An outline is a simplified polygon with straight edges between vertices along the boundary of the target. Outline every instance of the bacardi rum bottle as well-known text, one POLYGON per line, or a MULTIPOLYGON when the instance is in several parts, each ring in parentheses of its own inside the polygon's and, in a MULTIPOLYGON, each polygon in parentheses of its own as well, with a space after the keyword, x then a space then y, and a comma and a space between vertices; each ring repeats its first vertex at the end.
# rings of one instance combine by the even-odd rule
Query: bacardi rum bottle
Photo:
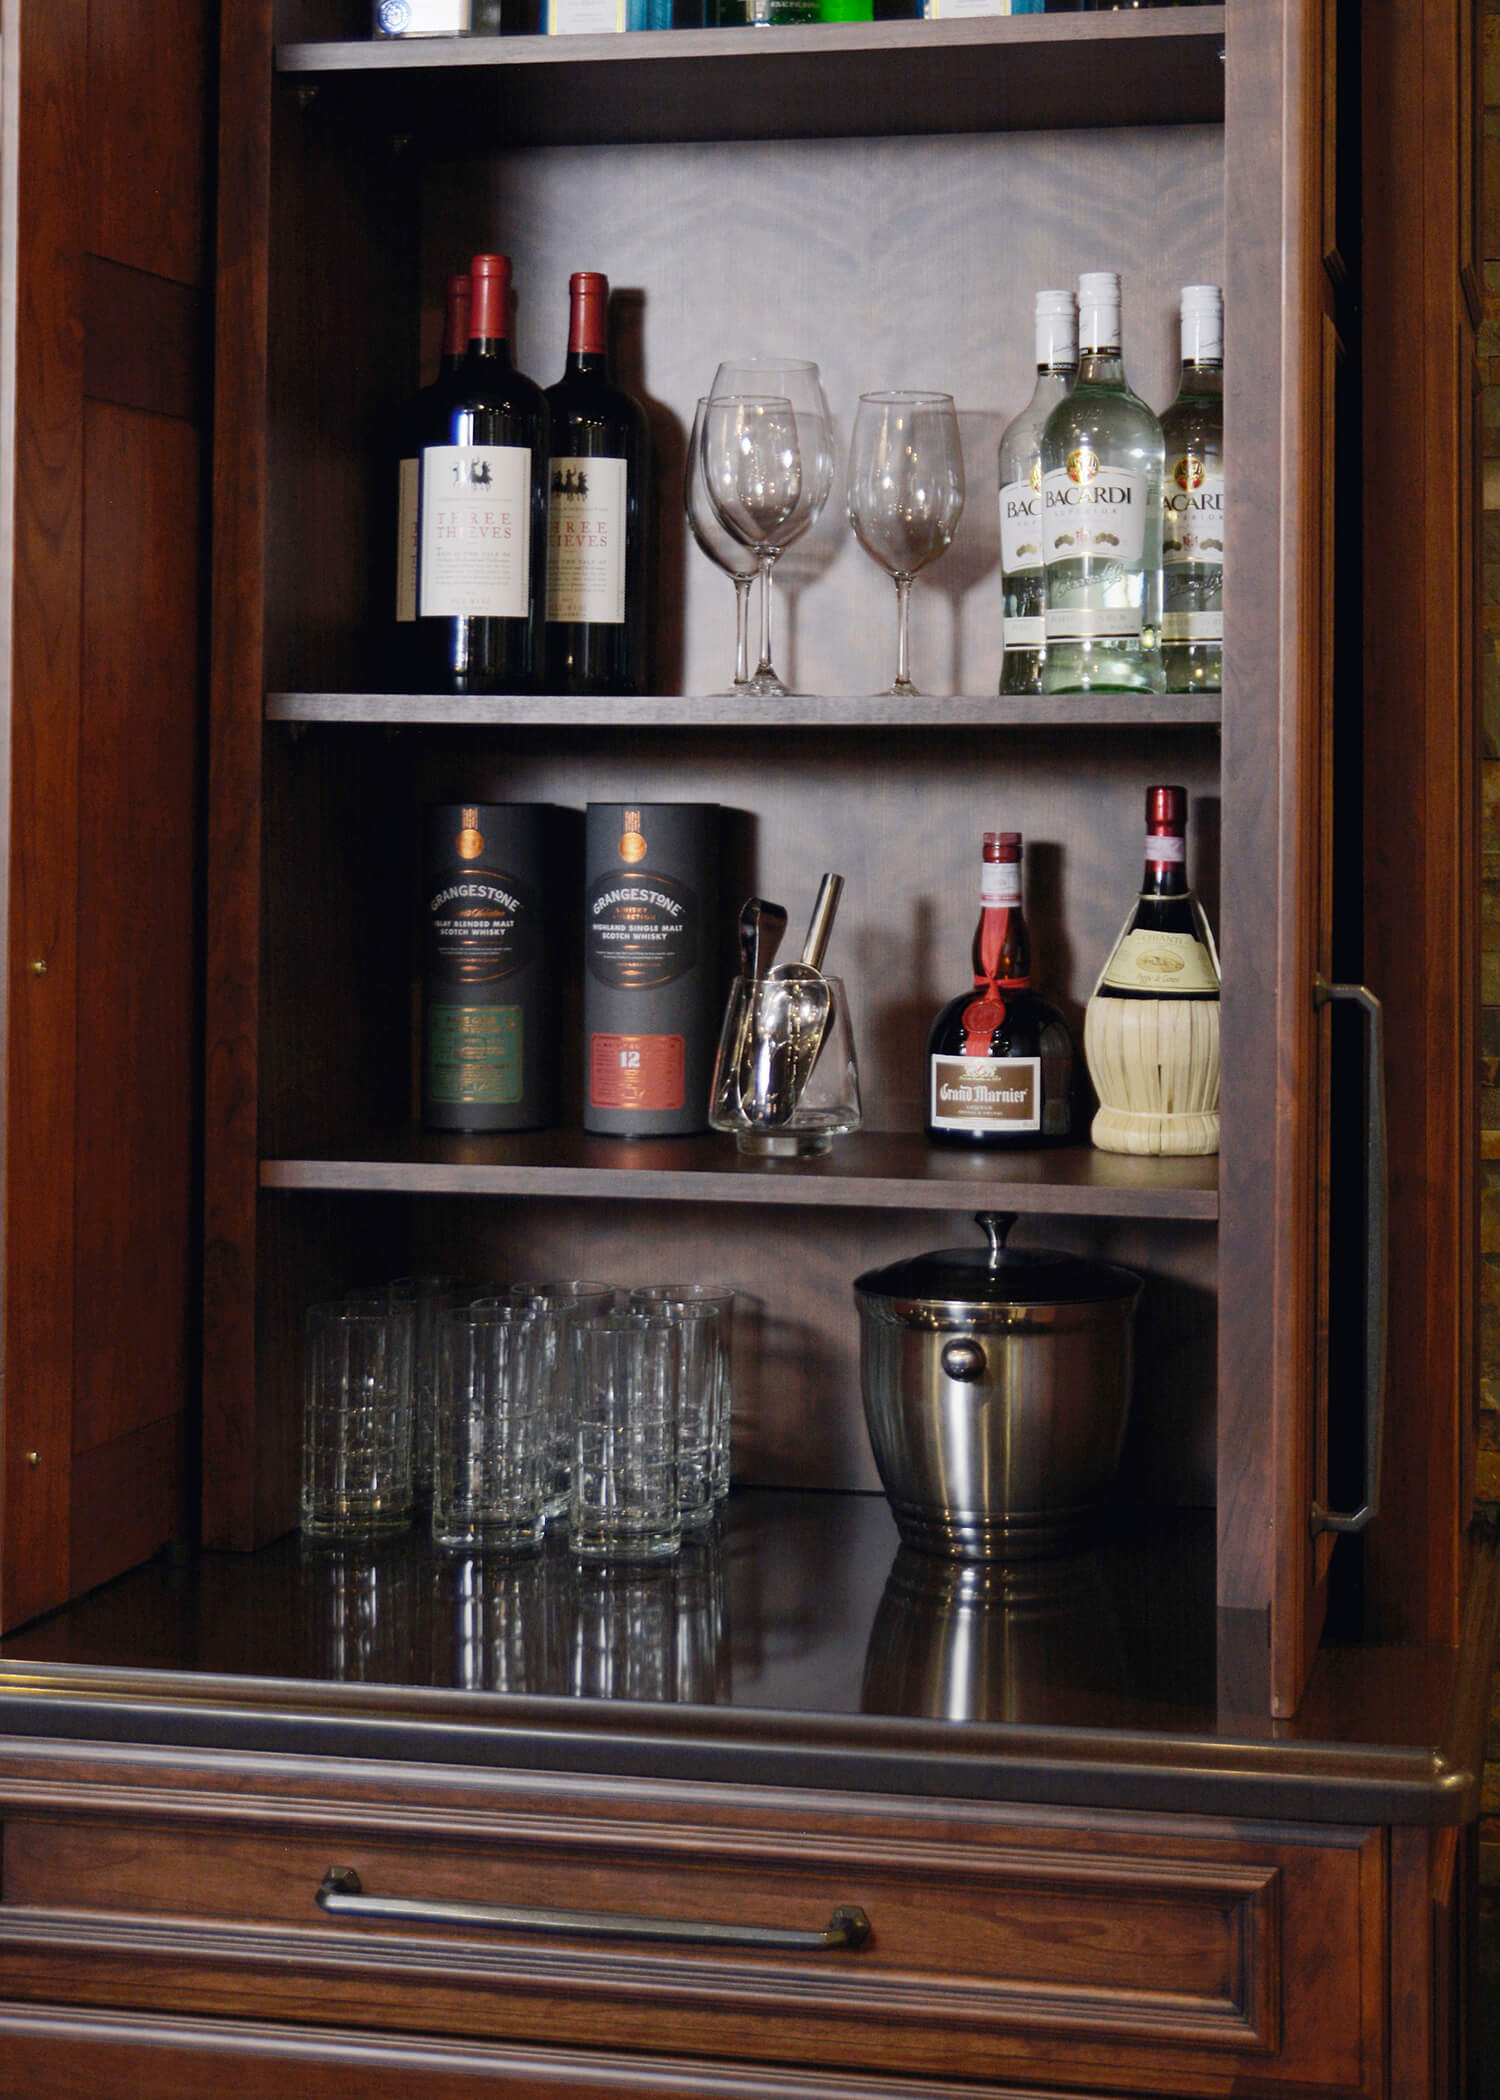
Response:
POLYGON ((1122 359, 1120 280, 1114 272, 1093 272, 1079 277, 1079 367, 1076 385, 1048 416, 1041 447, 1046 584, 1044 692, 1165 690, 1160 645, 1163 438, 1158 418, 1128 387, 1122 359))
POLYGON ((1223 309, 1220 287, 1191 284, 1181 292, 1182 375, 1178 394, 1162 418, 1165 452, 1163 492, 1163 658, 1167 691, 1216 691, 1221 688, 1223 640, 1224 483, 1222 393, 1223 309))
POLYGON ((1041 693, 1044 650, 1044 568, 1042 542, 1041 441, 1049 414, 1073 387, 1077 364, 1077 306, 1072 291, 1051 289, 1035 294, 1036 382, 1031 400, 1002 433, 998 452, 999 508, 1004 596, 1003 653, 999 690, 1002 695, 1041 693))
POLYGON ((934 1143, 982 1148, 1064 1143, 1075 1134, 1073 1039, 1060 1012, 1031 989, 1030 941, 1021 896, 1022 838, 1017 832, 986 832, 983 840, 978 921, 972 947, 973 985, 946 1003, 934 1020, 928 1037, 926 1129, 934 1143))

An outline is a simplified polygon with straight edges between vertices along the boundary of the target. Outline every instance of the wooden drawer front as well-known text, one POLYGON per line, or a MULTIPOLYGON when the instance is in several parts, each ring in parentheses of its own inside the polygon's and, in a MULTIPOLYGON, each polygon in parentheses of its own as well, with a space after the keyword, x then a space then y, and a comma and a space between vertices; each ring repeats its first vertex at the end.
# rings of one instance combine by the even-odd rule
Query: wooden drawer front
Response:
POLYGON ((0 1995, 536 2041, 970 2077, 1032 2076, 1084 2086, 1190 2092, 1298 2080, 1332 2093, 1372 2091, 1367 1906, 1378 1839, 1361 1835, 1196 1849, 1157 1834, 1132 1847, 1073 1832, 1068 1843, 974 1837, 960 1850, 896 1828, 848 1842, 788 1831, 682 1833, 586 1822, 475 1835, 248 1829, 225 1819, 194 1828, 22 1815, 5 1825, 0 1913, 0 1995), (330 1867, 353 1868, 366 1899, 700 1921, 719 1934, 741 1926, 823 1929, 838 1906, 858 1905, 871 1927, 863 1946, 814 1951, 608 1936, 588 1923, 544 1935, 458 1913, 438 1921, 326 1916, 314 1899, 330 1867))

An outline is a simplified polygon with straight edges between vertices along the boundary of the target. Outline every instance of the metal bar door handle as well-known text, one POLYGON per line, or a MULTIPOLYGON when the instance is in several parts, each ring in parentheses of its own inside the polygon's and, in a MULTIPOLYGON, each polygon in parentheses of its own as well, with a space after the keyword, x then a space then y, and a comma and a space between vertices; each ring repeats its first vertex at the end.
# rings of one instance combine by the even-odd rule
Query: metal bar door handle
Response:
POLYGON ((542 1934, 647 1939, 695 1945, 744 1947, 789 1952, 816 1952, 863 1947, 872 1929, 866 1914, 858 1905, 838 1905, 823 1929, 803 1929, 727 1922, 456 1902, 365 1895, 358 1873, 349 1867, 331 1867, 316 1892, 316 1903, 330 1915, 542 1934))
POLYGON ((1362 1506, 1354 1512, 1336 1513, 1314 1503, 1311 1513, 1311 1532, 1361 1532, 1378 1512, 1381 1492, 1381 1457, 1386 1384, 1389 1198, 1382 1002, 1363 985, 1332 984, 1320 975, 1315 981, 1315 1007, 1344 1000, 1361 1006, 1368 1020, 1365 1167, 1366 1191, 1365 1378, 1364 1479, 1362 1506))

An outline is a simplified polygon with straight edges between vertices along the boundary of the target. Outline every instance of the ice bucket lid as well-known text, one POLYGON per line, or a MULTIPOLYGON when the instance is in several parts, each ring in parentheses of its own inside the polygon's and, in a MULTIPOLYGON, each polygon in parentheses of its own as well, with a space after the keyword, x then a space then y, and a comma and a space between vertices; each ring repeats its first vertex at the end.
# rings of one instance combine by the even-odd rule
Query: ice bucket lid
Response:
POLYGON ((1017 1214, 982 1212, 975 1219, 989 1237, 989 1246, 937 1249, 858 1276, 854 1288, 858 1294, 903 1301, 1032 1306, 1134 1301, 1142 1286, 1141 1276, 1124 1266, 1044 1249, 1011 1250, 1004 1243, 1017 1214))

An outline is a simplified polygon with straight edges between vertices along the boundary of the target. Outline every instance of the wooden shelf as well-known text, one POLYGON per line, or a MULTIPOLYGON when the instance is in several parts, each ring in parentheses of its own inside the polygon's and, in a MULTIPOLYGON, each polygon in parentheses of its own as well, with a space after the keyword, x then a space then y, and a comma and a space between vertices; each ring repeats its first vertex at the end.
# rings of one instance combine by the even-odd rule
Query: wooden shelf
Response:
POLYGON ((278 1155, 261 1161, 260 1182, 265 1189, 356 1193, 461 1194, 942 1211, 991 1208, 1034 1214, 1215 1221, 1218 1211, 1218 1159, 1147 1160, 1102 1153, 1087 1146, 1019 1153, 1000 1159, 939 1150, 917 1135, 864 1132, 836 1141, 830 1154, 802 1161, 742 1158, 728 1137, 710 1134, 686 1139, 617 1140, 570 1129, 487 1137, 445 1136, 408 1129, 296 1156, 278 1155))
POLYGON ((1014 698, 968 695, 910 700, 876 696, 788 696, 782 699, 750 700, 734 695, 672 697, 618 696, 413 695, 382 692, 276 692, 266 697, 267 722, 364 724, 378 726, 642 727, 661 730, 706 728, 823 730, 833 728, 910 729, 925 733, 952 728, 1098 728, 1219 727, 1222 711, 1220 694, 1118 695, 1085 693, 1014 698))
POLYGON ((1205 6, 1186 11, 1008 17, 633 33, 629 35, 298 42, 278 47, 276 67, 300 85, 334 85, 374 120, 446 152, 487 139, 518 145, 945 133, 1222 122, 1224 109, 1225 7, 1205 6))

